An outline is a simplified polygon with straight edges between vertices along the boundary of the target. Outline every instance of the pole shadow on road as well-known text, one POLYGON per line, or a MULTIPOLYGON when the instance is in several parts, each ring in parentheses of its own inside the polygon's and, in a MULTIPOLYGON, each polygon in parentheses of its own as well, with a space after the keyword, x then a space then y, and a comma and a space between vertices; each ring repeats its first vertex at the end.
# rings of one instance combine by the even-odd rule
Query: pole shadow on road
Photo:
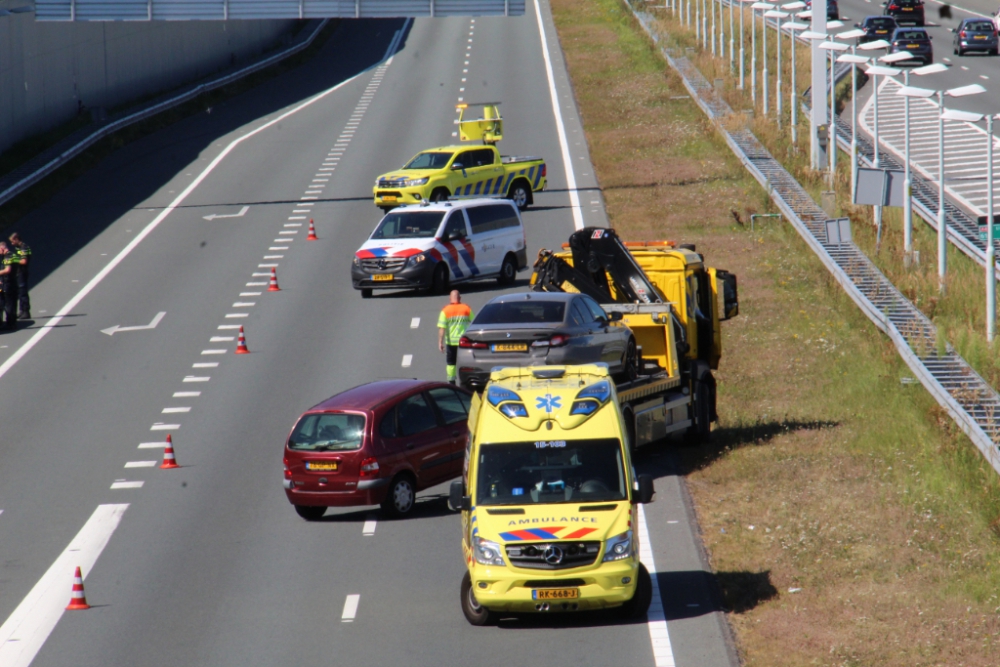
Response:
MULTIPOLYGON (((261 118, 288 108, 363 72, 373 69, 380 63, 395 33, 404 27, 406 19, 361 19, 341 22, 315 54, 301 65, 196 115, 188 117, 118 149, 16 223, 9 231, 18 230, 33 246, 32 280, 38 284, 116 221, 137 209, 158 209, 142 204, 178 175, 202 169, 196 164, 200 157, 224 137, 261 118)), ((405 47, 408 31, 400 39, 399 50, 405 47)), ((197 235, 191 235, 192 249, 198 243, 197 235)), ((149 221, 136 223, 135 232, 149 221)))

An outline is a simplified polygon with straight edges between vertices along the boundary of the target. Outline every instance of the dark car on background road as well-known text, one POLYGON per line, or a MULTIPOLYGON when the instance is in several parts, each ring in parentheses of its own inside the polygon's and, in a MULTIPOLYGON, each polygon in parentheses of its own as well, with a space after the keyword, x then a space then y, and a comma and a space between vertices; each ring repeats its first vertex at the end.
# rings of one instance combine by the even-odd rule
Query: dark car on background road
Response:
POLYGON ((925 65, 933 62, 933 50, 930 36, 924 28, 898 28, 894 31, 890 44, 889 53, 906 52, 912 54, 913 58, 907 62, 921 61, 925 65))
POLYGON ((893 17, 898 24, 911 23, 917 26, 925 26, 925 17, 924 4, 922 0, 889 0, 883 4, 885 15, 893 17))
MULTIPOLYGON (((837 0, 827 0, 827 20, 836 20, 840 18, 837 0)), ((807 10, 811 11, 811 0, 805 0, 807 10)))
POLYGON ((460 340, 457 361, 460 382, 466 388, 481 390, 485 385, 494 367, 511 366, 515 367, 607 363, 610 373, 633 377, 637 362, 635 340, 630 329, 620 322, 622 313, 608 313, 591 297, 576 293, 517 293, 496 297, 484 306, 460 340))
POLYGON ((449 480, 461 474, 467 435, 467 420, 471 397, 468 392, 446 383, 401 379, 376 381, 344 391, 309 409, 296 422, 284 447, 284 486, 287 497, 301 518, 311 521, 320 520, 328 507, 380 505, 389 516, 404 516, 413 509, 416 492, 449 480))
POLYGON ((888 41, 895 30, 898 27, 895 19, 889 16, 868 16, 860 23, 855 26, 865 31, 865 35, 858 38, 858 44, 862 44, 880 40, 884 40, 888 41))
POLYGON ((955 34, 953 48, 954 54, 961 56, 970 51, 979 51, 994 55, 998 55, 998 36, 996 27, 990 19, 967 18, 962 20, 958 28, 952 30, 955 34))

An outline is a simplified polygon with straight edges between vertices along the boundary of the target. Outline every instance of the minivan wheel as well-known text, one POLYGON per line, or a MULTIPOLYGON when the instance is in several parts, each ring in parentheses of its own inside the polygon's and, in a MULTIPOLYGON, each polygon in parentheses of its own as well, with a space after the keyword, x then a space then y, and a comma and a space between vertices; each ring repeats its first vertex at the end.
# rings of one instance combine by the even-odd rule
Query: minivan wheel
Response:
POLYGON ((294 508, 297 514, 302 518, 308 521, 317 521, 323 517, 327 508, 324 506, 306 506, 294 505, 294 508))
POLYGON ((401 517, 406 515, 412 510, 415 500, 415 491, 413 482, 407 475, 398 475, 391 483, 386 497, 382 504, 382 509, 391 516, 396 517, 401 517))
POLYGON ((510 188, 507 197, 513 201, 519 210, 523 211, 527 209, 529 205, 531 197, 529 188, 526 181, 522 180, 517 180, 510 188))
POLYGON ((515 257, 512 253, 508 253, 503 260, 497 280, 498 284, 503 286, 513 284, 516 279, 516 261, 515 257))
POLYGON ((362 299, 368 299, 372 297, 373 293, 372 288, 363 288, 360 290, 362 299))
POLYGON ((626 619, 634 619, 642 616, 646 614, 651 603, 652 597, 652 584, 650 575, 644 565, 640 563, 637 575, 637 585, 635 593, 632 598, 621 606, 618 610, 620 617, 626 619))
POLYGON ((463 613, 469 623, 475 626, 483 626, 488 625, 495 621, 495 615, 487 609, 479 604, 475 597, 472 587, 470 574, 466 572, 463 577, 461 584, 461 605, 463 613))

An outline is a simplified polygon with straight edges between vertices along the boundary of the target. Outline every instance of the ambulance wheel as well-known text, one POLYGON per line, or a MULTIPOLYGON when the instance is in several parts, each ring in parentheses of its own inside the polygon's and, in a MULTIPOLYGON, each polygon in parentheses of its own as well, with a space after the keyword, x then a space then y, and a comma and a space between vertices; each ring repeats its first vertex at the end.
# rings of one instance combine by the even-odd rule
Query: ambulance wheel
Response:
POLYGON ((644 565, 640 563, 637 574, 637 584, 635 593, 632 598, 621 606, 618 611, 621 618, 628 619, 634 619, 644 616, 647 612, 652 600, 652 584, 650 575, 644 565))
POLYGON ((444 263, 439 263, 433 274, 431 286, 431 292, 440 295, 448 293, 450 285, 450 280, 448 268, 444 263))
POLYGON ((308 506, 294 505, 294 508, 297 514, 302 518, 308 521, 317 521, 323 517, 327 508, 324 506, 308 506))
POLYGON ((512 253, 508 253, 505 257, 501 266, 497 281, 499 285, 505 286, 513 284, 516 278, 517 268, 516 258, 512 253))
POLYGON ((437 203, 447 201, 449 198, 449 193, 447 189, 443 188, 439 188, 434 190, 429 198, 432 203, 437 203))
POLYGON ((491 624, 495 621, 495 615, 487 609, 479 604, 475 597, 471 583, 471 577, 467 571, 463 577, 461 584, 461 605, 463 613, 468 622, 475 626, 483 626, 491 624))
POLYGON ((524 179, 519 179, 512 184, 508 192, 508 198, 514 202, 518 209, 522 211, 526 210, 531 203, 532 197, 530 187, 524 179))
POLYGON ((360 290, 362 299, 368 299, 372 297, 373 293, 372 288, 363 288, 360 290))

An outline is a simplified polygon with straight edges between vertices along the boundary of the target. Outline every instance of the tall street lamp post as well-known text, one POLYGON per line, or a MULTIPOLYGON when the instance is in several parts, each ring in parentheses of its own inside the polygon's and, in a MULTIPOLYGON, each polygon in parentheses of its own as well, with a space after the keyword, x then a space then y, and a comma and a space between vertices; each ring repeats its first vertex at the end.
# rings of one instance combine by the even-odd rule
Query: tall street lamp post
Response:
MULTIPOLYGON (((834 67, 834 53, 848 50, 848 45, 831 41, 826 41, 819 44, 818 48, 828 51, 830 55, 830 87, 829 144, 828 150, 829 158, 829 187, 833 191, 835 182, 837 149, 836 140, 836 105, 834 67)), ((829 27, 832 22, 827 24, 829 27)))
MULTIPOLYGON (((797 88, 795 47, 797 39, 796 32, 806 30, 809 26, 807 24, 790 21, 783 24, 782 28, 789 31, 791 46, 791 73, 790 96, 790 115, 791 139, 793 146, 797 145, 797 117, 798 105, 797 88)), ((804 6, 803 2, 789 4, 799 4, 804 6)))
POLYGON ((852 116, 851 157, 851 201, 854 202, 855 189, 857 178, 857 167, 858 163, 857 146, 857 65, 861 64, 865 64, 869 62, 869 58, 852 53, 853 54, 843 54, 837 58, 838 62, 846 62, 851 64, 852 68, 852 88, 854 92, 852 95, 852 116))
MULTIPOLYGON (((788 17, 790 13, 778 10, 770 10, 764 13, 766 31, 766 20, 769 18, 775 19, 777 47, 776 66, 776 102, 775 106, 778 123, 780 128, 782 112, 781 83, 782 76, 781 63, 781 40, 780 19, 788 17)), ((767 55, 765 49, 765 62, 767 55)))
MULTIPOLYGON (((752 4, 757 0, 740 0, 740 36, 739 59, 739 86, 740 90, 745 89, 745 68, 746 64, 745 53, 745 24, 744 20, 745 16, 744 4, 752 4)), ((752 94, 752 99, 755 103, 755 87, 753 87, 752 94)))
MULTIPOLYGON (((866 70, 866 74, 873 79, 873 108, 874 112, 873 125, 873 167, 880 168, 879 153, 880 155, 879 124, 879 109, 878 98, 879 92, 878 77, 895 76, 900 73, 900 69, 876 65, 872 65, 866 70)), ((874 206, 873 211, 880 241, 882 216, 882 206, 874 206)))
MULTIPOLYGON (((767 19, 762 16, 763 22, 763 53, 762 84, 763 114, 766 116, 769 112, 768 69, 767 64, 767 19)), ((759 9, 763 13, 774 8, 774 5, 764 2, 756 2, 751 9, 759 9)), ((753 58, 756 59, 756 51, 753 58)))

